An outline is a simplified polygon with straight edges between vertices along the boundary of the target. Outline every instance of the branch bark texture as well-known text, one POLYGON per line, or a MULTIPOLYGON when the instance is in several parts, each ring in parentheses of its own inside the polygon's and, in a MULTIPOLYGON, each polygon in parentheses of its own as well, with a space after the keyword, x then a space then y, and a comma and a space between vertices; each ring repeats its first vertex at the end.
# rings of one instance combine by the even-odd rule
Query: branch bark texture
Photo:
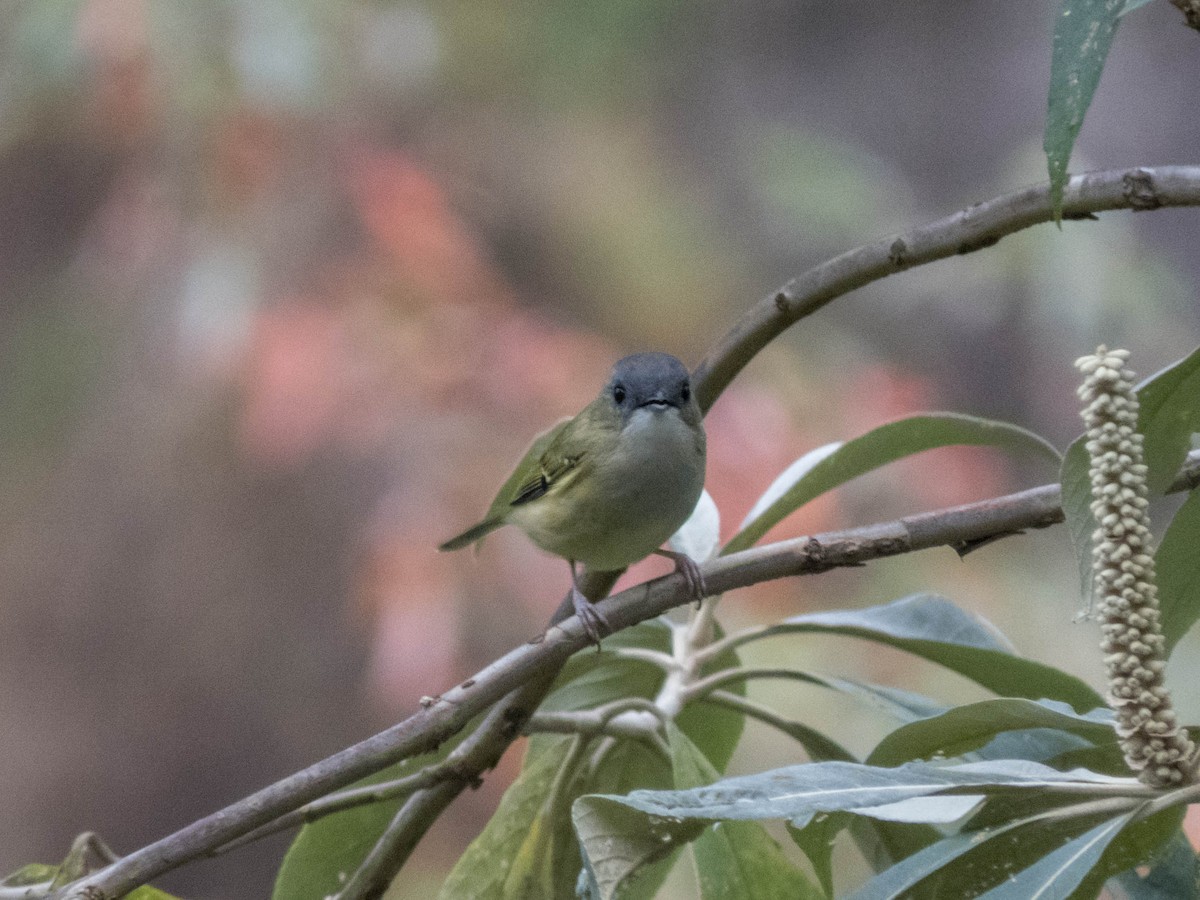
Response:
MULTIPOLYGON (((784 330, 842 295, 873 282, 921 264, 990 247, 1009 234, 1054 220, 1048 185, 1044 184, 990 199, 936 221, 843 253, 803 273, 752 306, 706 356, 695 372, 696 394, 702 409, 706 410, 748 362, 784 330)), ((1090 219, 1100 212, 1118 209, 1151 210, 1162 207, 1200 205, 1200 166, 1168 166, 1099 171, 1071 177, 1063 193, 1063 219, 1090 219)))

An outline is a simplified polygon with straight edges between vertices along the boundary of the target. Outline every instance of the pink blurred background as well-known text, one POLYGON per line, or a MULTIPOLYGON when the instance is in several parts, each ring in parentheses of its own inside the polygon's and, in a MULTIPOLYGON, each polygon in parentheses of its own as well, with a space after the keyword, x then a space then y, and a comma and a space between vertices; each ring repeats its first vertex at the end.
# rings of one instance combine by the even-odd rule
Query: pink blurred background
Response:
MULTIPOLYGON (((80 0, 0 7, 0 815, 0 871, 61 858, 74 834, 90 828, 127 851, 386 725, 539 629, 566 588, 566 566, 502 532, 478 556, 437 554, 436 543, 473 521, 535 432, 590 400, 616 357, 638 349, 667 349, 691 364, 757 298, 829 255, 1045 177, 1039 152, 1052 10, 1043 4, 911 2, 902 10, 863 3, 491 3, 80 0)), ((1009 419, 1065 444, 1077 431, 1070 360, 1101 341, 1133 348, 1136 368, 1148 374, 1198 343, 1196 212, 1166 211, 1034 229, 984 252, 906 273, 841 300, 770 347, 719 401, 709 418, 709 483, 728 536, 775 474, 800 454, 909 412, 939 408, 1009 419)), ((948 551, 730 595, 722 613, 730 626, 816 608, 884 602, 915 590, 935 590, 999 623, 1024 651, 1096 681, 1099 658, 1089 626, 1071 624, 1079 596, 1066 534, 1051 532, 996 544, 961 562, 948 551)), ((1081 138, 1075 168, 1196 161, 1200 116, 1194 84, 1195 39, 1162 2, 1128 17, 1081 138)), ((1051 480, 1047 466, 974 450, 928 453, 816 502, 776 530, 780 537, 867 522, 1051 480)), ((803 644, 804 664, 961 700, 970 688, 899 656, 827 640, 803 644)), ((397 892, 436 881, 485 819, 520 759, 516 752, 430 836, 397 892)), ((282 839, 176 873, 162 885, 193 897, 267 896, 282 839)), ((835 698, 775 685, 760 694, 865 751, 885 724, 835 698)), ((734 764, 751 770, 798 759, 794 746, 752 729, 734 764)), ((1200 716, 1195 689, 1180 704, 1200 716)), ((650 561, 637 578, 667 570, 650 561)))

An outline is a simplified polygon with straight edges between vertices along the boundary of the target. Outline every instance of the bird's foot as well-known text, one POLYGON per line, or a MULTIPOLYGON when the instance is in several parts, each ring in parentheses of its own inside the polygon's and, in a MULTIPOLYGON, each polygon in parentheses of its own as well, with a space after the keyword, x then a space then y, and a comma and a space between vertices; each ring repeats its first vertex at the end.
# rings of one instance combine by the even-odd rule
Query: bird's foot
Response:
POLYGON ((612 633, 613 629, 605 617, 596 607, 577 587, 573 586, 571 592, 571 598, 575 614, 579 619, 587 636, 596 646, 598 653, 601 649, 601 639, 603 632, 612 633))
POLYGON ((707 594, 707 589, 704 577, 697 562, 685 554, 667 550, 660 549, 653 552, 675 562, 675 570, 683 576, 689 592, 692 596, 698 609, 702 600, 707 594))

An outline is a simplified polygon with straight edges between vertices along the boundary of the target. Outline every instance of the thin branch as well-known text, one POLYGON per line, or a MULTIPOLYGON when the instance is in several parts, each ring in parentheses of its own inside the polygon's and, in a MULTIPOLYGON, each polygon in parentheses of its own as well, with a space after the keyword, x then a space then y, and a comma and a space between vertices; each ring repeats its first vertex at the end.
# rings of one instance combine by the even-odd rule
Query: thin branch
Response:
POLYGON ((689 703, 703 698, 712 692, 729 684, 757 679, 790 679, 822 687, 829 687, 829 683, 823 679, 798 670, 781 668, 739 667, 720 671, 694 682, 686 687, 682 693, 684 702, 689 703))
POLYGON ((415 844, 411 839, 414 832, 413 823, 435 818, 459 795, 455 784, 446 782, 411 797, 401 808, 378 841, 344 886, 331 900, 377 900, 384 894, 396 871, 411 852, 415 844))
POLYGON ((645 662, 656 666, 666 671, 670 671, 678 667, 678 663, 670 654, 648 648, 634 647, 621 647, 605 651, 617 658, 645 662))
POLYGON ((0 900, 41 900, 49 896, 53 885, 51 881, 47 881, 34 884, 20 886, 0 885, 0 900))
MULTIPOLYGON (((505 703, 523 722, 545 695, 529 688, 530 682, 549 675, 544 691, 569 656, 588 642, 577 620, 572 618, 495 662, 395 726, 199 820, 54 894, 55 900, 110 900, 308 803, 405 758, 432 751, 489 706, 510 695, 505 703)), ((717 344, 695 372, 696 395, 706 410, 758 351, 788 327, 846 292, 915 265, 988 246, 1007 234, 1052 219, 1048 188, 1044 185, 994 199, 904 234, 853 250, 805 273, 751 308, 717 344)), ((944 512, 948 520, 938 523, 937 514, 743 551, 704 566, 709 595, 776 578, 813 573, 946 543, 946 533, 956 541, 978 540, 1061 522, 1057 485, 944 512)), ((1200 166, 1096 172, 1070 179, 1064 194, 1064 218, 1082 218, 1103 210, 1125 208, 1139 210, 1200 204, 1200 166)), ((681 576, 674 575, 628 589, 604 603, 604 613, 615 629, 626 628, 690 599, 681 576)), ((419 791, 405 805, 426 814, 462 789, 461 783, 447 782, 428 789, 433 800, 426 806, 419 791)), ((515 738, 503 721, 494 723, 493 738, 515 738)), ((407 827, 423 831, 429 824, 410 816, 407 827)))
POLYGON ((554 712, 538 713, 531 718, 525 729, 525 733, 548 733, 622 737, 636 739, 645 739, 661 726, 663 713, 654 702, 641 697, 635 697, 612 702, 596 708, 570 712, 554 712), (629 712, 648 712, 656 724, 653 729, 636 723, 646 721, 646 717, 627 718, 622 715, 629 712))
POLYGON ((1147 818, 1163 810, 1173 807, 1190 805, 1200 800, 1200 785, 1192 784, 1170 790, 1157 797, 1148 803, 1147 807, 1138 818, 1147 818))
POLYGON ((371 900, 381 896, 429 827, 468 784, 478 785, 480 773, 494 767, 548 691, 558 672, 558 666, 551 666, 523 687, 510 693, 490 710, 483 721, 447 758, 446 763, 453 766, 460 776, 419 790, 411 795, 359 867, 337 896, 337 900, 371 900))
MULTIPOLYGON (((451 757, 401 778, 336 792, 305 805, 211 852, 211 856, 220 855, 285 830, 311 823, 329 815, 364 805, 402 798, 421 789, 432 787, 442 782, 465 779, 463 758, 451 757)), ((531 718, 523 730, 525 734, 539 732, 573 734, 611 734, 632 738, 646 738, 645 730, 629 725, 609 723, 614 717, 627 710, 642 710, 661 715, 653 703, 643 698, 630 698, 582 712, 540 713, 531 718)))
POLYGON ((419 790, 461 776, 458 767, 446 761, 399 779, 333 793, 303 806, 212 851, 209 855, 217 856, 285 830, 311 823, 329 815, 367 804, 403 798, 419 790))
MULTIPOLYGON (((836 298, 885 277, 925 263, 990 247, 1005 236, 1053 219, 1048 185, 1043 184, 985 201, 947 217, 849 251, 819 265, 783 285, 748 310, 706 356, 694 374, 697 400, 705 411, 752 358, 783 331, 836 298)), ((1149 210, 1161 207, 1200 205, 1200 166, 1168 166, 1092 172, 1070 178, 1063 195, 1063 219, 1088 219, 1098 212, 1118 209, 1149 210)))

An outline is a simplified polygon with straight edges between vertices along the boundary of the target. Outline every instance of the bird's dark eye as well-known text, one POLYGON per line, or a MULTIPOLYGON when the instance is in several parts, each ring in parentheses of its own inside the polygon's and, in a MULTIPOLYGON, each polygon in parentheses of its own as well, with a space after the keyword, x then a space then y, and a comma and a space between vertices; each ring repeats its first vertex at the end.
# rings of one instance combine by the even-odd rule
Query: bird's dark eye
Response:
POLYGON ((690 384, 685 381, 682 386, 680 392, 681 399, 685 402, 690 401, 691 393, 690 384))
POLYGON ((626 398, 626 390, 624 386, 620 384, 616 384, 613 389, 613 396, 616 403, 619 404, 623 403, 626 398))

